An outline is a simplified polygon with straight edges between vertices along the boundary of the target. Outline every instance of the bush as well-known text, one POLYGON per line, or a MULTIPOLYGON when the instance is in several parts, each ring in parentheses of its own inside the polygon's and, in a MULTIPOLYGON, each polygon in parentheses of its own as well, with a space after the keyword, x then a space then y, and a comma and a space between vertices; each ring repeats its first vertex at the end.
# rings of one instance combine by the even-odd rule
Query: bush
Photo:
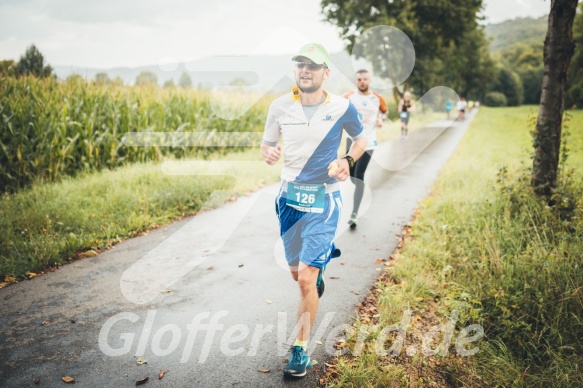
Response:
POLYGON ((502 93, 498 92, 490 92, 486 94, 484 104, 491 107, 496 107, 507 106, 507 100, 506 96, 502 93))

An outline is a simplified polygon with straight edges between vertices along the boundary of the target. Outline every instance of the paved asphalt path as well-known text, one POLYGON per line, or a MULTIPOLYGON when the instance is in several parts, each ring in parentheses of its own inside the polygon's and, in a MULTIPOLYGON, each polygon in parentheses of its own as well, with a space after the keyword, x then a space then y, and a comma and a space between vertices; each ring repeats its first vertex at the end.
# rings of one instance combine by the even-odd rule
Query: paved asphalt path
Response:
MULTIPOLYGON (((74 376, 77 387, 132 387, 137 380, 149 377, 146 386, 201 387, 311 387, 316 386, 316 373, 310 371, 305 379, 284 380, 280 371, 294 337, 292 333, 300 293, 284 265, 273 201, 279 185, 271 185, 218 209, 205 212, 124 242, 97 256, 74 262, 56 271, 0 290, 0 387, 62 386, 61 376, 74 376), (148 364, 137 365, 138 356, 144 358, 148 364), (158 379, 159 370, 168 370, 163 379, 158 379), (35 377, 40 377, 40 385, 34 385, 35 377)), ((349 323, 355 315, 355 307, 378 277, 383 266, 375 263, 378 258, 387 258, 396 247, 398 234, 411 218, 419 201, 424 198, 443 164, 456 148, 472 119, 461 122, 437 122, 411 133, 407 140, 398 139, 385 143, 377 150, 367 172, 367 191, 362 205, 358 228, 354 231, 347 230, 346 222, 351 211, 353 184, 343 183, 344 209, 337 241, 343 255, 331 262, 326 272, 327 288, 321 301, 311 345, 312 356, 322 367, 343 324, 349 323)))

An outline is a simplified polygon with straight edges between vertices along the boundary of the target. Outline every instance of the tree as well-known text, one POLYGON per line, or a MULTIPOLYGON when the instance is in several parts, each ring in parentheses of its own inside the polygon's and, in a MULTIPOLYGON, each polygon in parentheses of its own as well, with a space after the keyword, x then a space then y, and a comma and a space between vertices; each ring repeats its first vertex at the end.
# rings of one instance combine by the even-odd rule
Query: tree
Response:
POLYGON ((111 84, 112 81, 106 72, 100 72, 95 75, 95 82, 98 84, 106 85, 111 84))
POLYGON ((544 44, 544 72, 539 113, 537 119, 536 129, 533 136, 534 150, 533 170, 531 183, 537 195, 549 198, 557 183, 557 176, 561 141, 562 119, 564 108, 564 102, 569 64, 574 52, 574 43, 572 33, 572 28, 578 0, 551 0, 551 8, 548 20, 548 28, 544 44))
POLYGON ((506 96, 508 106, 518 106, 522 103, 523 93, 523 88, 520 77, 514 72, 506 68, 501 68, 498 75, 496 87, 495 86, 494 90, 500 92, 506 96))
POLYGON ((175 86, 173 79, 169 79, 164 82, 163 87, 164 88, 168 89, 169 88, 174 88, 175 86))
POLYGON ((135 85, 140 86, 156 86, 157 84, 157 77, 155 73, 150 71, 143 71, 136 77, 135 84, 135 85))
POLYGON ((180 78, 178 83, 181 88, 187 89, 192 88, 192 80, 190 76, 185 72, 183 72, 180 78))
POLYGON ((573 25, 573 35, 576 46, 575 45, 575 50, 569 70, 568 77, 568 90, 566 98, 566 108, 574 107, 583 108, 583 4, 580 4, 573 25))
POLYGON ((113 79, 112 84, 113 86, 117 86, 119 87, 124 85, 124 81, 123 80, 120 76, 117 76, 113 79))
POLYGON ((522 98, 523 103, 531 104, 540 103, 540 92, 544 70, 542 54, 543 52, 543 42, 534 42, 532 43, 518 43, 508 47, 500 52, 500 59, 502 66, 508 69, 512 69, 519 77, 523 87, 522 98))
MULTIPOLYGON (((452 0, 446 1, 424 0, 372 0, 365 3, 352 0, 321 0, 322 11, 327 21, 341 29, 340 37, 347 41, 347 50, 352 54, 356 39, 368 28, 381 25, 393 26, 403 31, 412 41, 415 51, 415 68, 401 90, 395 89, 395 97, 399 97, 407 88, 413 88, 418 96, 434 86, 443 85, 451 87, 465 94, 474 76, 474 69, 488 69, 486 60, 488 56, 481 43, 485 44, 484 33, 477 23, 478 15, 482 7, 482 0, 452 0)), ((372 64, 374 73, 383 75, 383 70, 391 68, 389 55, 381 55, 367 56, 363 54, 372 64)), ((477 89, 473 83, 470 88, 477 89)))
POLYGON ((12 76, 16 75, 16 62, 13 60, 4 60, 0 61, 0 76, 3 77, 12 76))
POLYGON ((36 47, 34 44, 28 47, 24 55, 20 57, 20 59, 16 67, 16 71, 18 75, 33 75, 37 77, 48 77, 53 75, 53 70, 51 66, 45 63, 44 57, 36 47))
POLYGON ((235 78, 230 82, 229 83, 230 86, 243 87, 248 85, 245 79, 241 77, 236 77, 238 78, 235 78))

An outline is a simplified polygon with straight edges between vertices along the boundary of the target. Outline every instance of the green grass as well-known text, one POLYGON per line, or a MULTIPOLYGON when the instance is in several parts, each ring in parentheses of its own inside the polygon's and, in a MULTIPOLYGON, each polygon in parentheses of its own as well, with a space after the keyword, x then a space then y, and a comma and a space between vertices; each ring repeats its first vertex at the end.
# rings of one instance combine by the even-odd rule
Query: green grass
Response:
POLYGON ((65 261, 77 252, 92 249, 102 249, 145 230, 151 229, 197 212, 215 190, 231 190, 217 193, 207 205, 212 207, 222 204, 232 196, 251 191, 268 182, 277 181, 281 166, 269 166, 262 162, 257 150, 253 149, 245 152, 219 157, 204 167, 206 174, 218 174, 214 176, 173 176, 162 173, 160 164, 152 163, 136 164, 109 171, 87 174, 74 178, 66 178, 57 183, 37 184, 31 188, 12 195, 5 194, 0 200, 0 228, 3 232, 0 236, 0 275, 22 276, 29 272, 37 272, 45 268, 65 261), (251 168, 240 161, 258 161, 251 168), (229 168, 222 168, 220 162, 230 162, 229 168))
POLYGON ((583 184, 581 180, 583 169, 583 132, 583 112, 571 112, 569 147, 571 151, 556 199, 558 205, 551 207, 533 196, 528 185, 532 151, 530 132, 534 126, 535 107, 514 108, 482 108, 458 149, 445 166, 433 187, 431 196, 420 204, 420 212, 413 224, 413 240, 407 243, 396 264, 388 269, 388 281, 378 283, 379 327, 371 329, 371 339, 365 343, 365 356, 339 358, 339 376, 332 386, 368 386, 361 377, 365 375, 372 381, 379 381, 384 376, 395 376, 391 382, 380 382, 379 386, 425 386, 427 381, 419 380, 417 363, 421 362, 428 379, 437 377, 450 386, 479 386, 566 387, 583 385, 583 270, 583 184), (412 358, 402 354, 399 359, 377 356, 373 349, 375 335, 382 327, 399 322, 401 314, 410 306, 415 317, 433 313, 442 324, 454 309, 460 312, 456 330, 474 323, 484 326, 485 337, 474 345, 481 350, 472 357, 458 357, 453 347, 449 347, 449 355, 440 359, 418 355, 412 358), (578 170, 571 176, 566 172, 570 167, 578 170))

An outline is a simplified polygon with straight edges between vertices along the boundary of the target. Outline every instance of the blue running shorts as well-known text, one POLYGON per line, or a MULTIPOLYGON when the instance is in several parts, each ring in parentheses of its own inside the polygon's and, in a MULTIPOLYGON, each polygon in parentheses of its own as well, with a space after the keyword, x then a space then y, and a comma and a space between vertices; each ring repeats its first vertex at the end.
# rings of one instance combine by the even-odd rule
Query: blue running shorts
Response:
POLYGON ((275 201, 276 213, 278 217, 280 226, 280 234, 283 240, 286 259, 290 266, 298 266, 300 261, 312 267, 320 268, 324 266, 333 258, 340 257, 341 251, 335 246, 334 241, 342 209, 342 200, 340 191, 336 191, 326 194, 324 213, 312 213, 300 211, 286 204, 286 192, 282 191, 275 201))

